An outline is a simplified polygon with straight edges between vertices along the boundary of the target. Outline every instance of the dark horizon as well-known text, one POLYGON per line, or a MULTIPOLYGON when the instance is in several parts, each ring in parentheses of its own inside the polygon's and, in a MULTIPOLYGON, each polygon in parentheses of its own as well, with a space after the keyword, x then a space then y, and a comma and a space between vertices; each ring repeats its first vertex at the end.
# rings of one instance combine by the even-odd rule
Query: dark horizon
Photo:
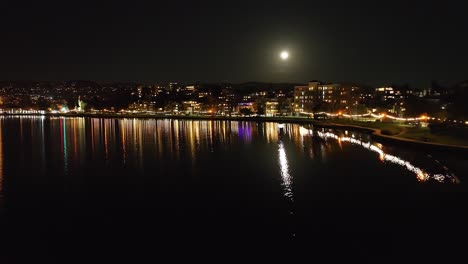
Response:
POLYGON ((422 89, 431 88, 433 84, 437 84, 439 87, 446 88, 454 87, 463 84, 468 83, 468 79, 450 82, 443 82, 439 80, 431 80, 427 82, 427 85, 421 86, 413 86, 410 82, 392 83, 384 83, 374 84, 351 81, 339 81, 316 79, 312 79, 302 82, 297 81, 285 82, 255 81, 256 80, 247 81, 231 82, 223 80, 219 81, 205 81, 197 80, 193 81, 169 80, 101 80, 79 79, 35 80, 0 80, 0 83, 4 83, 8 82, 15 83, 45 83, 88 82, 95 83, 99 85, 120 84, 150 85, 175 83, 185 85, 208 84, 208 85, 227 84, 233 85, 256 84, 254 83, 263 84, 273 84, 277 85, 281 84, 288 85, 306 85, 310 82, 314 81, 318 81, 325 84, 351 84, 360 85, 361 87, 376 88, 380 87, 397 86, 401 87, 406 86, 411 89, 421 90, 422 89))
POLYGON ((84 1, 74 5, 51 1, 22 5, 8 0, 2 8, 4 12, 0 18, 0 33, 4 40, 0 44, 2 63, 0 67, 0 80, 92 80, 98 82, 148 82, 177 80, 182 82, 239 83, 254 81, 280 83, 305 83, 313 78, 330 82, 350 82, 376 86, 408 83, 413 88, 426 88, 434 79, 443 84, 453 84, 468 79, 466 68, 468 39, 465 34, 468 28, 468 20, 464 19, 464 4, 447 1, 442 4, 418 1, 382 3, 331 3, 316 2, 304 4, 268 3, 227 3, 223 4, 193 3, 95 3, 84 1), (281 61, 278 55, 281 50, 288 50, 291 57, 286 61, 281 61))

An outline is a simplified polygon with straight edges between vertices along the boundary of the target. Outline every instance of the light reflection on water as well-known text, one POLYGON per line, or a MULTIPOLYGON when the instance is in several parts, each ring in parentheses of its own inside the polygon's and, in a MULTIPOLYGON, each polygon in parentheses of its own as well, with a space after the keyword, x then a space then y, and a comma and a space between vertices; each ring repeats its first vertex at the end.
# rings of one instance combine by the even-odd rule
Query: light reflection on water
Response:
POLYGON ((340 136, 337 134, 330 132, 324 132, 318 131, 308 130, 302 127, 301 128, 301 134, 304 136, 311 135, 315 135, 326 140, 330 138, 337 140, 341 145, 341 142, 348 142, 352 144, 357 145, 374 152, 378 153, 380 161, 385 161, 402 166, 409 171, 413 172, 416 176, 417 180, 422 182, 430 180, 434 180, 441 183, 446 182, 458 183, 459 179, 453 174, 448 173, 444 174, 440 173, 434 174, 430 174, 426 172, 422 169, 413 165, 410 162, 393 155, 386 153, 380 148, 381 144, 371 144, 371 142, 364 142, 358 139, 354 138, 354 134, 350 137, 344 136, 340 136))
MULTIPOLYGON (((364 150, 377 153, 381 161, 396 165, 413 173, 418 181, 451 182, 458 182, 456 176, 448 172, 440 173, 431 172, 424 165, 416 165, 412 162, 393 153, 384 152, 385 147, 370 140, 362 140, 368 135, 345 131, 344 135, 333 131, 310 129, 294 124, 285 124, 279 128, 277 123, 264 123, 233 121, 199 121, 138 119, 65 118, 23 117, 0 117, 0 192, 2 187, 3 167, 3 156, 5 146, 3 138, 6 132, 5 121, 10 120, 20 134, 18 140, 22 148, 29 149, 23 137, 30 137, 34 144, 35 157, 39 158, 33 162, 40 162, 39 168, 46 168, 47 160, 58 158, 65 173, 86 163, 88 158, 92 160, 103 160, 108 163, 120 163, 126 166, 133 166, 137 170, 143 170, 149 161, 168 159, 175 161, 189 160, 195 166, 202 156, 209 152, 229 150, 239 145, 247 146, 261 142, 275 145, 274 154, 277 159, 284 195, 292 201, 294 176, 291 172, 291 165, 286 153, 297 153, 311 160, 319 159, 325 163, 332 152, 343 149, 348 145, 360 146, 364 150), (319 138, 326 141, 335 139, 339 148, 332 148, 331 144, 311 141, 311 138, 319 138), (43 153, 55 153, 50 158, 43 153)), ((22 158, 22 151, 18 156, 22 158)))
POLYGON ((285 194, 285 196, 289 198, 292 202, 293 200, 292 183, 292 178, 289 172, 289 167, 285 149, 283 141, 279 141, 278 146, 278 158, 280 167, 280 171, 285 194))

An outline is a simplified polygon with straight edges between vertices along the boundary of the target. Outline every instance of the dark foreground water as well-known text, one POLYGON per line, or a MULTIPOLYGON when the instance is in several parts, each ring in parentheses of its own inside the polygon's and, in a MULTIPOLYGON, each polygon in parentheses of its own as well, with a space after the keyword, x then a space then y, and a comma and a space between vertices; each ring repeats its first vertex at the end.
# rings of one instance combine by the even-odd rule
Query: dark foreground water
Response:
POLYGON ((219 121, 196 121, 78 118, 1 117, 0 123, 0 263, 112 263, 119 260, 135 263, 197 261, 222 263, 233 260, 245 262, 273 260, 293 261, 302 258, 309 262, 325 263, 349 261, 384 263, 436 260, 448 263, 464 256, 467 238, 467 157, 462 155, 397 148, 374 141, 367 135, 349 131, 335 131, 289 124, 219 121))

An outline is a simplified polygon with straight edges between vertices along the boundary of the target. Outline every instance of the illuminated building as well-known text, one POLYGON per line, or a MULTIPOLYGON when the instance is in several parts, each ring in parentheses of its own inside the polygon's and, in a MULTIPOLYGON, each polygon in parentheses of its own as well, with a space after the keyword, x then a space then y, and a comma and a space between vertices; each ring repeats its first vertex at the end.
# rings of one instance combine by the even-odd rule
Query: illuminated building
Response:
POLYGON ((152 102, 142 102, 138 103, 136 102, 134 103, 129 105, 128 109, 130 110, 142 112, 151 112, 155 111, 155 104, 152 102))
POLYGON ((181 111, 182 109, 182 105, 180 103, 174 102, 173 102, 169 103, 169 104, 165 106, 164 110, 166 111, 164 112, 170 112, 177 113, 181 111))
POLYGON ((184 96, 187 97, 192 97, 195 93, 196 89, 194 85, 189 85, 191 86, 187 86, 185 87, 184 96))
POLYGON ((292 98, 288 98, 282 97, 278 99, 279 105, 279 113, 277 113, 281 116, 289 116, 293 114, 294 110, 294 99, 292 98))
POLYGON ((294 93, 294 113, 311 113, 319 107, 325 106, 328 108, 322 110, 335 111, 358 104, 359 98, 359 87, 352 85, 328 84, 324 84, 318 81, 312 81, 306 86, 295 86, 294 93))
POLYGON ((387 101, 391 99, 395 99, 395 90, 392 88, 394 87, 379 87, 381 88, 376 88, 375 93, 377 98, 378 98, 383 101, 387 101))
POLYGON ((198 113, 201 111, 201 107, 199 102, 198 104, 196 101, 183 101, 182 103, 183 111, 184 109, 185 113, 190 114, 198 113))
POLYGON ((321 101, 320 98, 319 87, 323 84, 318 81, 312 81, 306 86, 295 86, 294 93, 294 113, 309 113, 313 112, 314 107, 321 101))
POLYGON ((414 95, 413 91, 408 89, 400 89, 392 87, 379 87, 381 88, 376 88, 375 93, 375 99, 381 102, 380 104, 384 107, 386 112, 387 111, 400 117, 404 116, 406 109, 406 99, 411 96, 415 96, 414 95))
POLYGON ((253 113, 257 111, 257 104, 254 102, 240 102, 242 103, 238 103, 236 108, 235 111, 236 112, 241 112, 241 109, 247 109, 251 112, 253 113))
POLYGON ((307 112, 312 112, 312 109, 314 104, 311 97, 313 97, 311 90, 310 92, 308 86, 295 86, 294 91, 294 112, 298 114, 300 113, 307 112))
POLYGON ((229 88, 231 87, 226 87, 224 90, 223 88, 218 98, 217 113, 221 115, 229 115, 233 112, 236 105, 236 95, 232 89, 229 88))
POLYGON ((279 112, 279 104, 278 100, 274 99, 272 99, 265 102, 265 115, 269 117, 277 116, 279 112))
POLYGON ((143 86, 142 85, 138 85, 137 88, 137 93, 138 99, 141 99, 142 97, 142 88, 143 86))
POLYGON ((169 91, 171 92, 175 91, 178 87, 178 83, 174 83, 170 82, 168 86, 169 86, 169 91))

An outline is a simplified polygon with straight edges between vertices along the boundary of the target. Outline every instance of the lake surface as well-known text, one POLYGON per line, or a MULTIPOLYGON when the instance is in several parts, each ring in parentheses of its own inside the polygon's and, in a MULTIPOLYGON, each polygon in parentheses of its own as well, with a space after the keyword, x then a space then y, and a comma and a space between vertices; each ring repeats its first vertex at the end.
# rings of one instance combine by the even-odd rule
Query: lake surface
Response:
POLYGON ((59 263, 108 262, 124 259, 132 263, 147 259, 160 260, 166 256, 174 260, 216 260, 220 262, 237 257, 244 261, 264 258, 292 260, 297 257, 379 263, 393 263, 402 259, 417 261, 438 258, 446 262, 465 249, 468 198, 466 185, 468 173, 467 157, 461 154, 422 151, 412 148, 393 147, 374 140, 368 135, 351 131, 343 131, 288 124, 224 121, 196 121, 128 119, 19 117, 0 117, 0 263, 38 262, 59 263))

